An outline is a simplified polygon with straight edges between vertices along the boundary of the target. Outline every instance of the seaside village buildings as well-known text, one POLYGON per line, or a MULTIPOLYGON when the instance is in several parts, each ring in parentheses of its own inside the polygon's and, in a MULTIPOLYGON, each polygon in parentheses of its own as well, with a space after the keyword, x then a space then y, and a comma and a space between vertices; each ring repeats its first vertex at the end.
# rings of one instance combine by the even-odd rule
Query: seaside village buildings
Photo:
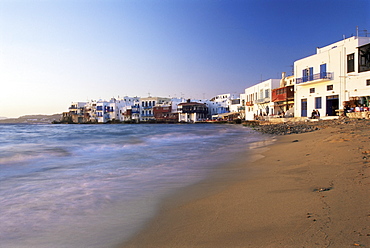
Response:
POLYGON ((143 122, 164 122, 168 123, 183 122, 192 122, 223 120, 254 120, 258 119, 267 120, 294 117, 300 119, 311 118, 313 111, 317 111, 321 118, 329 118, 345 114, 351 117, 369 118, 370 90, 370 37, 361 37, 357 35, 317 49, 316 54, 294 61, 294 74, 288 76, 283 71, 281 79, 270 79, 246 88, 244 93, 239 95, 227 94, 218 95, 209 100, 194 100, 179 98, 148 97, 144 98, 135 97, 113 98, 108 101, 100 100, 96 101, 72 103, 69 112, 63 113, 62 122, 73 123, 91 123, 124 122, 134 123, 143 122))
POLYGON ((191 123, 205 121, 220 120, 229 120, 232 118, 239 118, 241 107, 239 96, 227 94, 217 96, 210 100, 194 100, 179 98, 148 97, 144 98, 135 97, 113 98, 108 101, 102 100, 86 102, 78 102, 72 103, 69 112, 63 113, 61 123, 104 123, 111 122, 115 123, 122 122, 131 123, 154 122, 169 123, 184 122, 191 123))
POLYGON ((317 48, 315 54, 298 60, 294 62, 294 75, 288 76, 283 72, 281 80, 271 79, 260 83, 245 89, 246 104, 245 105, 245 114, 246 120, 265 119, 269 119, 277 117, 293 117, 305 119, 312 117, 312 112, 317 110, 321 118, 328 118, 345 114, 351 117, 369 118, 370 86, 370 37, 365 37, 353 36, 321 48, 317 48))

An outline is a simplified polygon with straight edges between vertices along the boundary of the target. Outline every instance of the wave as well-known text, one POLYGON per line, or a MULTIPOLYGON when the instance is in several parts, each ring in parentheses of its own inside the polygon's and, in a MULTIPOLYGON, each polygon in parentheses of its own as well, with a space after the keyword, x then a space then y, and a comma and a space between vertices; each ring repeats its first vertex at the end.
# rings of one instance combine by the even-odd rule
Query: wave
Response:
POLYGON ((7 244, 29 244, 33 238, 33 247, 48 247, 52 244, 61 244, 51 238, 68 240, 71 245, 64 245, 70 247, 80 246, 93 247, 103 247, 96 244, 87 245, 88 241, 95 242, 105 237, 122 239, 122 230, 133 230, 139 225, 137 218, 143 216, 154 209, 157 201, 174 189, 188 185, 202 179, 219 163, 231 157, 234 153, 243 148, 243 144, 258 139, 246 129, 234 126, 202 125, 97 125, 93 126, 77 125, 63 126, 26 126, 23 133, 33 139, 27 139, 15 129, 4 144, 0 136, 0 208, 4 210, 0 218, 0 239, 7 244), (111 237, 114 232, 120 232, 117 236, 111 237))
POLYGON ((41 146, 33 144, 29 144, 27 145, 19 145, 8 147, 5 150, 3 146, 3 148, 0 152, 0 166, 20 165, 24 165, 32 163, 38 161, 42 161, 49 160, 55 158, 59 158, 71 156, 70 150, 60 147, 41 146))

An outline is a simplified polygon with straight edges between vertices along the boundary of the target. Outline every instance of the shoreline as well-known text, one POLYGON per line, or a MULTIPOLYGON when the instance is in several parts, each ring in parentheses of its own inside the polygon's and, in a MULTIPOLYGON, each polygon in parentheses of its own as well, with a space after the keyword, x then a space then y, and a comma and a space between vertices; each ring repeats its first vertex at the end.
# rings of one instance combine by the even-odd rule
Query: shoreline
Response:
POLYGON ((277 141, 261 150, 264 157, 249 163, 237 163, 230 167, 226 166, 225 170, 232 168, 236 170, 231 178, 214 177, 194 186, 189 187, 166 199, 160 207, 160 212, 141 231, 119 247, 314 247, 345 247, 370 245, 370 214, 369 205, 370 181, 368 177, 370 173, 367 156, 370 160, 370 147, 368 143, 370 136, 367 126, 370 122, 361 121, 358 125, 352 122, 343 125, 331 124, 312 132, 281 136, 276 136, 277 141))

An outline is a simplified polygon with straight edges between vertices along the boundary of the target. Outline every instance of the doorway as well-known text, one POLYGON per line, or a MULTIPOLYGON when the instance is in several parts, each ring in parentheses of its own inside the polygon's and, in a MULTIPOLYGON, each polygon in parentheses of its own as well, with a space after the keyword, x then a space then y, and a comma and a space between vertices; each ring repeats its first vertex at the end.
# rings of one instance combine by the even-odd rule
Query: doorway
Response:
POLYGON ((336 110, 340 109, 339 108, 339 95, 334 95, 332 96, 327 96, 326 99, 326 115, 329 116, 335 116, 336 114, 336 110))
POLYGON ((307 99, 301 99, 301 117, 307 117, 307 99))

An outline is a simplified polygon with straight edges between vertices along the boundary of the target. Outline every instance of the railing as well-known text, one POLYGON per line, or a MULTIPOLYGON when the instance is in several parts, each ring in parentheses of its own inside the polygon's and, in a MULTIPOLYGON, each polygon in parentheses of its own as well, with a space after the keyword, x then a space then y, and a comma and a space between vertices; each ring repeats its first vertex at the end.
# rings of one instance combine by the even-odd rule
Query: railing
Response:
POLYGON ((83 107, 78 107, 72 106, 68 108, 71 110, 79 110, 77 109, 82 110, 85 108, 83 107))
POLYGON ((321 73, 314 74, 312 75, 306 76, 299 78, 296 79, 296 84, 304 83, 313 81, 323 79, 328 80, 332 80, 333 78, 333 73, 331 72, 323 72, 321 73))
POLYGON ((257 103, 255 104, 264 103, 270 102, 270 98, 268 97, 269 98, 264 98, 258 99, 253 102, 257 103))

